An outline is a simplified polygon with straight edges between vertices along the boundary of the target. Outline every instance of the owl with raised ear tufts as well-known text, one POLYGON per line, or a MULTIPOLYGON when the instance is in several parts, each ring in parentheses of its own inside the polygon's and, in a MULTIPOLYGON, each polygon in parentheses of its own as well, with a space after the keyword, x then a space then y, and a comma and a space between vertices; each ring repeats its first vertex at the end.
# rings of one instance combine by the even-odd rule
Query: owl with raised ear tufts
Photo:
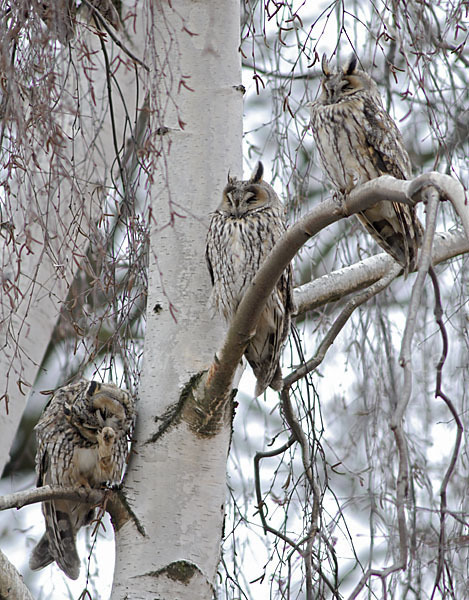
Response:
MULTIPOLYGON (((221 204, 211 217, 206 246, 206 258, 213 286, 210 300, 213 307, 230 323, 249 285, 276 243, 285 231, 284 207, 273 188, 263 180, 263 164, 259 161, 249 181, 242 181, 228 175, 228 183, 223 192, 221 204)), ((255 396, 262 394, 268 386, 279 391, 282 385, 282 375, 279 363, 282 350, 290 328, 290 315, 292 308, 292 275, 290 265, 281 276, 270 296, 259 319, 254 336, 250 340, 244 355, 252 368, 257 380, 255 396)))
MULTIPOLYGON (((121 482, 129 450, 129 444, 135 421, 135 404, 131 395, 113 384, 82 380, 80 382, 63 387, 55 391, 36 426, 37 448, 36 458, 37 486, 52 485, 81 488, 100 488, 106 485, 115 485, 121 482)), ((95 509, 84 503, 58 499, 41 503, 46 526, 46 532, 33 550, 30 560, 30 568, 34 570, 40 569, 55 561, 60 569, 71 579, 77 579, 80 571, 80 562, 75 543, 77 533, 80 528, 91 523, 95 514, 95 509)))
MULTIPOLYGON (((311 127, 324 170, 335 188, 342 195, 348 194, 354 187, 385 174, 393 176, 398 179, 409 179, 411 175, 411 162, 396 124, 384 108, 376 83, 368 74, 357 68, 357 56, 352 56, 342 68, 332 71, 324 54, 322 61, 323 76, 319 98, 311 104, 311 127)), ((362 224, 380 246, 402 265, 406 274, 416 268, 418 251, 423 229, 416 215, 415 208, 394 202, 380 202, 357 215, 362 224)))

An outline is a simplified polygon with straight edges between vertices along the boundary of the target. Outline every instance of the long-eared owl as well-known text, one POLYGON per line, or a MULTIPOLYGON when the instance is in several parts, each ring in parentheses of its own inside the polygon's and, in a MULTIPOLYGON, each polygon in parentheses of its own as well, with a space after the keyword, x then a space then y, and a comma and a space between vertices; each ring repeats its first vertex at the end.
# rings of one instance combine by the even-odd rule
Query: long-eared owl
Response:
MULTIPOLYGON (((411 177, 411 164, 400 133, 395 123, 385 110, 376 84, 373 79, 357 67, 357 58, 353 55, 343 67, 333 72, 324 56, 322 62, 323 79, 319 99, 311 104, 311 126, 325 172, 340 194, 347 194, 357 185, 386 174, 391 175, 398 179, 407 179, 411 177)), ((406 273, 416 268, 418 248, 422 235, 422 228, 413 207, 393 202, 380 202, 357 215, 362 224, 380 246, 404 267, 406 273)))
MULTIPOLYGON (((82 380, 76 383, 58 389, 52 396, 35 428, 37 440, 36 467, 37 475, 37 486, 52 485, 93 488, 120 483, 129 450, 129 444, 135 421, 135 404, 131 395, 113 384, 82 380)), ((34 570, 42 568, 55 561, 61 570, 72 579, 78 579, 80 568, 80 561, 75 544, 76 534, 81 527, 89 524, 94 518, 94 509, 84 503, 58 499, 41 503, 47 531, 33 550, 30 560, 30 568, 34 570)))
MULTIPOLYGON (((263 164, 259 162, 249 180, 242 182, 228 175, 228 183, 223 192, 221 204, 211 217, 207 238, 206 253, 207 262, 213 286, 211 297, 211 303, 229 323, 233 317, 243 296, 262 264, 286 229, 285 224, 284 208, 273 188, 263 180, 263 164)), ((292 307, 292 275, 290 265, 282 275, 269 298, 258 322, 254 336, 250 340, 244 355, 252 368, 257 380, 255 395, 261 395, 268 386, 278 391, 282 384, 282 375, 279 363, 283 346, 290 330, 290 315, 292 307)))

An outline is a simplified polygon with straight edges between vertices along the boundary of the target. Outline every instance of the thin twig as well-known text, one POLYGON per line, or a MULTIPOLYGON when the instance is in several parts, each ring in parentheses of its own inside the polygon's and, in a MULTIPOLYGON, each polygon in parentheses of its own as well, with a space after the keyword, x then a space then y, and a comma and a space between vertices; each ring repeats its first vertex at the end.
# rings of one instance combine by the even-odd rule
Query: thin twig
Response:
POLYGON ((305 434, 295 414, 290 397, 290 386, 284 386, 281 392, 281 403, 283 414, 292 432, 293 436, 300 445, 302 461, 306 476, 312 488, 313 496, 311 523, 306 540, 307 541, 306 548, 303 554, 307 579, 306 584, 306 596, 307 600, 312 600, 313 595, 312 582, 312 553, 314 540, 319 529, 318 521, 319 522, 321 490, 313 473, 311 449, 305 434))
POLYGON ((284 385, 290 386, 301 378, 313 371, 321 364, 327 351, 334 342, 336 338, 354 311, 355 309, 386 288, 402 271, 402 267, 394 261, 385 275, 367 289, 362 292, 355 295, 346 305, 334 322, 320 344, 314 356, 287 376, 284 381, 284 385))
POLYGON ((440 359, 437 366, 436 384, 435 397, 439 397, 443 400, 450 411, 456 423, 457 428, 456 437, 450 462, 448 466, 440 488, 440 524, 438 554, 438 563, 436 576, 431 598, 433 600, 435 594, 440 585, 440 581, 445 565, 445 547, 446 543, 445 524, 445 519, 447 512, 447 487, 455 466, 459 454, 463 431, 463 426, 459 416, 452 402, 449 398, 442 390, 442 371, 448 352, 448 338, 445 326, 443 320, 443 314, 440 291, 437 276, 432 266, 429 270, 429 274, 433 285, 435 298, 434 315, 439 328, 442 340, 442 350, 440 359))
POLYGON ((85 5, 92 11, 94 17, 108 34, 117 46, 135 62, 144 68, 148 73, 151 69, 140 59, 131 52, 119 39, 108 25, 106 19, 99 10, 88 0, 82 0, 85 5))
POLYGON ((260 472, 259 468, 260 462, 263 458, 268 458, 276 456, 283 453, 295 443, 296 438, 292 435, 287 442, 280 447, 269 451, 261 452, 257 452, 254 458, 254 467, 255 489, 257 502, 257 506, 265 534, 268 532, 273 534, 287 543, 301 554, 302 554, 301 547, 287 536, 278 530, 270 526, 267 522, 264 510, 265 503, 262 497, 262 493, 260 481, 260 472))

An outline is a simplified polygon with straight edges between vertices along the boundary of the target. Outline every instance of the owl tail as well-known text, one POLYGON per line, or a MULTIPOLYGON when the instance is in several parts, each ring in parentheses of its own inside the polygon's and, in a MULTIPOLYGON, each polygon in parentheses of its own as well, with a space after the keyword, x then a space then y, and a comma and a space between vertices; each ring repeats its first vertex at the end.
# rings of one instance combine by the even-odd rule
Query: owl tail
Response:
POLYGON ((269 387, 276 391, 281 391, 282 387, 282 374, 281 369, 279 365, 277 365, 277 368, 273 377, 270 381, 264 378, 265 373, 257 373, 257 378, 255 390, 255 396, 257 397, 263 394, 265 390, 269 387))
POLYGON ((61 570, 70 578, 74 580, 79 577, 80 569, 80 560, 76 550, 75 537, 75 530, 72 524, 69 512, 58 510, 56 512, 56 524, 53 530, 53 538, 51 544, 51 548, 54 559, 61 570))
POLYGON ((46 524, 46 532, 33 550, 30 560, 29 565, 32 570, 37 570, 46 566, 55 561, 60 569, 70 578, 75 580, 79 577, 80 567, 80 560, 77 553, 75 542, 75 531, 69 513, 59 509, 51 502, 44 502, 43 508, 46 524))
POLYGON ((30 570, 38 570, 43 568, 55 561, 61 570, 70 578, 75 580, 79 577, 80 567, 80 562, 75 547, 75 543, 73 540, 73 549, 68 556, 62 552, 60 556, 54 556, 51 547, 50 541, 47 532, 46 532, 33 550, 30 559, 29 564, 30 570))
POLYGON ((33 550, 29 562, 29 566, 31 570, 38 570, 43 568, 49 565, 55 560, 51 554, 49 544, 49 539, 46 532, 40 540, 33 550))

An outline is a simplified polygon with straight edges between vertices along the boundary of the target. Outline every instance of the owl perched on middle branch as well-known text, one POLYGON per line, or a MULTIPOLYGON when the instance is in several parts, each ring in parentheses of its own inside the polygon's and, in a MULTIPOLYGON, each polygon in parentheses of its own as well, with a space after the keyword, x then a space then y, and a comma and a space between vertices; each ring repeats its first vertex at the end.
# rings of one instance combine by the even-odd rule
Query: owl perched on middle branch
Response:
MULTIPOLYGON (((327 59, 323 55, 322 64, 323 78, 321 84, 321 93, 317 101, 311 104, 311 126, 324 169, 334 186, 341 195, 348 194, 356 186, 382 175, 388 174, 398 179, 409 179, 411 175, 411 163, 403 144, 402 137, 395 123, 385 110, 376 84, 372 78, 357 68, 357 58, 353 55, 344 66, 336 71, 330 69, 327 59)), ((379 245, 403 266, 406 274, 416 268, 418 248, 421 242, 423 228, 418 219, 414 207, 394 202, 381 202, 358 214, 358 218, 379 245)))
MULTIPOLYGON (((242 182, 228 175, 228 183, 224 190, 221 204, 212 215, 207 236, 206 257, 213 286, 211 297, 212 306, 218 310, 229 324, 235 313, 239 304, 254 277, 276 243, 285 231, 284 208, 273 188, 263 180, 263 164, 259 162, 249 180, 242 182)), ((257 380, 255 395, 260 396, 268 386, 276 390, 281 390, 282 375, 279 363, 283 346, 290 330, 290 315, 292 308, 292 275, 290 265, 278 281, 262 312, 254 335, 250 340, 244 355, 252 368, 257 380)))
MULTIPOLYGON (((38 445, 36 456, 37 486, 52 485, 92 488, 120 484, 129 449, 129 444, 135 421, 135 404, 131 395, 113 384, 83 380, 56 390, 35 427, 38 445)), ((30 560, 30 568, 34 570, 40 569, 55 561, 62 571, 73 580, 79 578, 80 562, 75 543, 76 535, 81 527, 89 524, 94 518, 95 510, 87 504, 73 501, 57 500, 43 502, 42 506, 46 527, 46 532, 33 550, 30 560)))

